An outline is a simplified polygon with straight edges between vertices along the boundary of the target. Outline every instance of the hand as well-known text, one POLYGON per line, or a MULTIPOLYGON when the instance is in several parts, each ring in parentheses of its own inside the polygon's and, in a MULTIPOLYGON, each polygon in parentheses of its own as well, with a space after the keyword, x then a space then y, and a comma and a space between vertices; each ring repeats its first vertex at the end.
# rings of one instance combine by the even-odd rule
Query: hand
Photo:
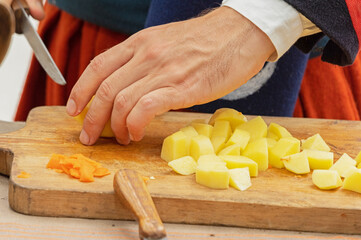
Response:
POLYGON ((43 1, 41 0, 26 0, 27 3, 29 7, 30 13, 33 18, 38 20, 42 20, 45 16, 44 8, 43 5, 43 1))
POLYGON ((84 145, 91 145, 95 143, 108 119, 111 118, 111 126, 119 144, 128 144, 130 140, 137 141, 143 139, 145 126, 157 115, 172 109, 182 109, 198 104, 206 103, 219 98, 239 87, 261 70, 265 62, 275 50, 274 46, 266 35, 252 23, 231 8, 221 7, 201 17, 185 21, 173 23, 145 29, 132 36, 122 43, 97 56, 88 66, 72 90, 67 105, 67 113, 72 116, 78 115, 94 94, 95 96, 83 124, 80 140, 84 145))

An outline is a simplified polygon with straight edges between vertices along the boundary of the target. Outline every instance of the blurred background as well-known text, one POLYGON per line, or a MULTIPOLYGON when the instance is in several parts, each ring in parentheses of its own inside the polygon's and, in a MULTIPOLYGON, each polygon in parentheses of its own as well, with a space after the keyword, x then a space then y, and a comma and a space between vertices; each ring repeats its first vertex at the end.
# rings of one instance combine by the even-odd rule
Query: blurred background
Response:
MULTIPOLYGON (((0 67, 0 120, 7 121, 13 121, 14 116, 22 90, 32 54, 32 51, 26 39, 23 35, 14 34, 12 40, 11 45, 3 62, 0 67)), ((32 20, 32 24, 37 29, 38 21, 32 20)))

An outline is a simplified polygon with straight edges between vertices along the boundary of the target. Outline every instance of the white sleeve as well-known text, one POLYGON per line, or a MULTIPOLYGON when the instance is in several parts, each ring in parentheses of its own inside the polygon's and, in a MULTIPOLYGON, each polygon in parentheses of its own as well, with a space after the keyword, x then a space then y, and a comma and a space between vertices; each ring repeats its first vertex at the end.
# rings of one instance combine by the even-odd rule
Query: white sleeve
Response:
POLYGON ((276 50, 267 61, 277 61, 303 34, 303 20, 297 10, 282 0, 223 0, 222 6, 226 6, 234 9, 252 22, 268 36, 273 44, 276 50))

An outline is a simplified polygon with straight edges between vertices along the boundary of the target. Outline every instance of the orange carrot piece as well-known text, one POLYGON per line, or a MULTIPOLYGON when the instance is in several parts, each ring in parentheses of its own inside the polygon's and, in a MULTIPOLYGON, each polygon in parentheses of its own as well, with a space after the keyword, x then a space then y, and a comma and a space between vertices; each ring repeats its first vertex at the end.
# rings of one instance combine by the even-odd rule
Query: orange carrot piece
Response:
POLYGON ((108 169, 103 167, 100 167, 96 169, 95 170, 93 174, 94 177, 102 177, 110 174, 110 173, 108 169))
POLYGON ((80 176, 80 171, 78 169, 72 168, 69 170, 70 175, 75 178, 78 178, 79 180, 80 176))
POLYGON ((88 164, 85 164, 79 169, 80 173, 80 179, 78 179, 82 182, 93 182, 94 180, 93 174, 95 170, 95 169, 92 165, 88 164))
POLYGON ((21 178, 29 178, 31 175, 28 173, 24 171, 20 171, 22 172, 16 177, 21 178))
POLYGON ((46 167, 48 168, 55 169, 61 169, 60 162, 60 160, 65 158, 65 156, 58 154, 53 154, 48 163, 46 167))

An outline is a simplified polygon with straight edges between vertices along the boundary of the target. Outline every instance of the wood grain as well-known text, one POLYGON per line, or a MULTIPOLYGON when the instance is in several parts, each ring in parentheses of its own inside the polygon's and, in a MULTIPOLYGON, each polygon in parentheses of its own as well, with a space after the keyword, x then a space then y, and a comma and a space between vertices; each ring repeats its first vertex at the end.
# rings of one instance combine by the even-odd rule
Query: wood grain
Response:
MULTIPOLYGON (((147 186, 163 222, 223 225, 274 229, 361 234, 361 195, 347 190, 320 191, 313 186, 310 174, 298 176, 283 169, 270 169, 260 173, 258 178, 252 178, 252 185, 248 190, 241 192, 231 188, 227 190, 213 190, 196 184, 193 176, 180 176, 174 173, 159 156, 163 139, 195 119, 208 119, 210 114, 171 112, 157 117, 147 128, 145 138, 140 142, 124 146, 119 145, 112 139, 101 139, 93 146, 84 146, 79 142, 78 137, 81 127, 73 118, 67 116, 64 107, 43 107, 32 110, 25 127, 17 132, 0 134, 0 146, 3 150, 0 156, 0 169, 1 173, 10 175, 9 203, 14 210, 26 214, 47 216, 111 219, 134 219, 131 213, 119 203, 113 190, 113 174, 119 169, 134 169, 144 176, 154 176, 154 180, 148 181, 147 186), (82 183, 63 174, 59 174, 45 167, 52 153, 57 153, 69 155, 79 153, 99 161, 113 173, 92 183, 82 183), (31 178, 21 179, 16 177, 22 170, 31 174, 31 178)), ((335 160, 345 152, 354 158, 361 149, 361 122, 353 121, 265 117, 266 123, 275 122, 285 126, 296 138, 306 138, 316 133, 320 133, 335 154, 335 160)))

